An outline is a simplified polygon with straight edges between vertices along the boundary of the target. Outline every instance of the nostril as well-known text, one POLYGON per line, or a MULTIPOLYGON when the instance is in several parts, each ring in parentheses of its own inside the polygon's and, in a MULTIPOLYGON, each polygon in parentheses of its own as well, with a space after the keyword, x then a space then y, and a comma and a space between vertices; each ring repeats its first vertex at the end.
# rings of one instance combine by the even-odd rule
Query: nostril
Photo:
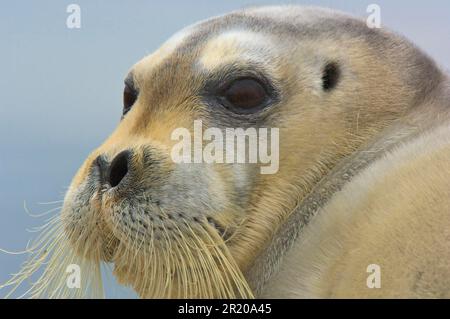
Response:
POLYGON ((108 177, 108 181, 111 186, 111 187, 115 187, 120 184, 120 183, 127 174, 128 172, 128 164, 130 155, 130 151, 123 151, 116 156, 111 163, 109 170, 108 177))

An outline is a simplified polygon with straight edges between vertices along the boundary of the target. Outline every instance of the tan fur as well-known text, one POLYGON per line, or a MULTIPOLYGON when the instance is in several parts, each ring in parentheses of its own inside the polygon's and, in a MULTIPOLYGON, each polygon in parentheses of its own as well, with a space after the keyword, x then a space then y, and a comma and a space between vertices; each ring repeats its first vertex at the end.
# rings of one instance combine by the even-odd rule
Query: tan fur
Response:
POLYGON ((390 152, 359 175, 341 191, 336 194, 304 231, 299 241, 286 257, 281 270, 266 288, 266 296, 298 298, 352 298, 357 297, 380 298, 450 297, 450 221, 450 165, 450 126, 447 122, 442 126, 423 133, 422 135, 390 152), (366 270, 370 264, 379 264, 381 272, 381 288, 368 288, 366 281, 369 275, 366 270))
MULTIPOLYGON (((448 168, 449 147, 445 142, 429 145, 428 141, 448 136, 448 130, 437 130, 395 150, 370 166, 327 203, 318 212, 310 225, 298 224, 296 229, 307 228, 298 240, 282 231, 301 210, 303 202, 343 163, 364 152, 368 145, 389 139, 385 132, 395 131, 399 122, 409 129, 401 132, 407 137, 426 126, 434 128, 446 120, 447 79, 431 60, 401 37, 382 30, 369 30, 363 22, 339 13, 320 9, 296 7, 280 7, 268 9, 250 9, 211 19, 191 27, 136 64, 130 73, 139 91, 139 98, 110 137, 88 157, 73 180, 65 200, 60 223, 61 241, 70 243, 77 256, 98 264, 104 260, 115 264, 115 275, 122 284, 130 285, 143 297, 265 297, 445 296, 447 264, 433 262, 439 256, 447 257, 446 225, 449 204, 440 198, 448 197, 448 176, 440 173, 448 168), (174 143, 170 134, 179 127, 191 129, 196 119, 201 119, 206 127, 236 127, 248 125, 255 119, 260 127, 275 127, 280 129, 280 169, 275 175, 258 175, 258 165, 181 165, 171 162, 169 155, 174 143), (225 67, 244 69, 250 67, 270 77, 282 96, 278 104, 244 121, 219 108, 211 108, 200 94, 213 74, 225 67), (123 150, 132 150, 133 187, 121 193, 99 187, 95 161, 100 155, 109 162, 123 150), (381 263, 384 288, 376 291, 364 288, 367 263, 381 263), (339 66, 340 80, 330 92, 323 88, 324 67, 331 62, 339 66), (412 288, 415 275, 421 272, 416 288, 412 288), (411 160, 407 153, 417 154, 417 160, 411 160), (407 270, 397 267, 410 262, 407 270), (435 114, 425 107, 432 104, 435 114), (430 256, 429 246, 437 247, 430 256), (433 118, 439 112, 439 123, 433 118), (438 277, 443 283, 433 284, 438 277)), ((15 284, 33 272, 39 263, 33 263, 32 271, 27 269, 9 284, 15 284)), ((375 153, 379 158, 387 151, 382 148, 375 153)), ((35 295, 41 296, 39 285, 35 295)))

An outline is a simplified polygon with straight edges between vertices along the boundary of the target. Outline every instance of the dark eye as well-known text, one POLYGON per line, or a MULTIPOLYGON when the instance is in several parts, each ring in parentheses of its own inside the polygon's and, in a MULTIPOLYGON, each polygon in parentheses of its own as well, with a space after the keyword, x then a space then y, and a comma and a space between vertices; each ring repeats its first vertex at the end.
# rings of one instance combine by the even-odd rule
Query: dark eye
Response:
POLYGON ((228 105, 244 113, 249 113, 266 105, 270 97, 265 88, 258 80, 253 79, 249 78, 239 79, 232 82, 224 91, 222 95, 228 105))
POLYGON ((138 96, 138 91, 135 89, 133 84, 128 81, 126 81, 123 93, 123 115, 125 115, 132 107, 136 100, 138 96))

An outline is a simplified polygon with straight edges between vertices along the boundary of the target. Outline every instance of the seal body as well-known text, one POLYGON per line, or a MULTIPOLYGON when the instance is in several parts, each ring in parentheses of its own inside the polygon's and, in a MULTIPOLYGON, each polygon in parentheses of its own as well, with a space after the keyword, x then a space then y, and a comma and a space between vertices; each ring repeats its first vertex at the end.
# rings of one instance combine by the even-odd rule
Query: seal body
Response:
POLYGON ((448 165, 450 156, 450 127, 446 121, 441 125, 426 129, 417 136, 397 145, 390 151, 384 152, 382 156, 358 174, 330 199, 305 228, 282 262, 279 270, 264 288, 263 296, 272 297, 301 298, 448 298, 450 290, 449 273, 450 243, 447 239, 450 230, 449 217, 450 170, 448 165), (378 283, 376 287, 371 285, 372 267, 375 267, 378 283))

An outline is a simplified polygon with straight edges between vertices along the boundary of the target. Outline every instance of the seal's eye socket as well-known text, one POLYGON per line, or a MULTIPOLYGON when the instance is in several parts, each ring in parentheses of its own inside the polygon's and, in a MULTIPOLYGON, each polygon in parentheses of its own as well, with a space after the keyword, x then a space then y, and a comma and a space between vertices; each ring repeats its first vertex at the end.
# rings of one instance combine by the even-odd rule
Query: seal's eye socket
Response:
POLYGON ((126 81, 123 93, 123 115, 125 115, 130 110, 137 99, 138 95, 138 91, 136 90, 132 84, 126 81))
POLYGON ((228 106, 230 106, 239 111, 239 110, 243 112, 248 113, 260 108, 266 105, 270 97, 265 87, 258 80, 250 78, 243 78, 235 80, 223 90, 222 96, 228 106))

